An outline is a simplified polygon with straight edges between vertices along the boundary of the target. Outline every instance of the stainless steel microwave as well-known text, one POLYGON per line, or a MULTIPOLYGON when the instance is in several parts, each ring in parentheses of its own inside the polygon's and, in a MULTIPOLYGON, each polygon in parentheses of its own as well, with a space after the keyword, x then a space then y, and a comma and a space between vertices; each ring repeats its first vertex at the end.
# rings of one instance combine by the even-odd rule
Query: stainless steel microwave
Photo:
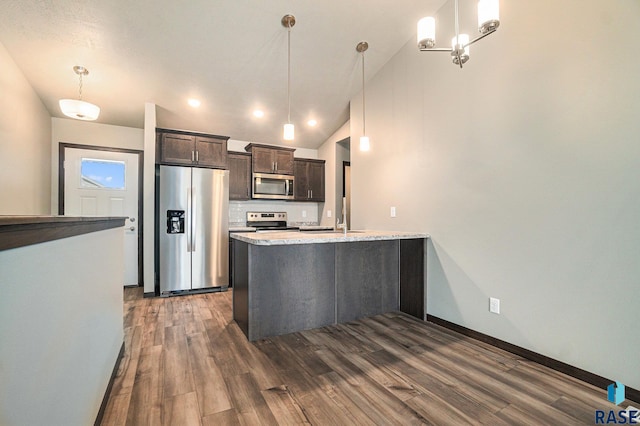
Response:
POLYGON ((260 173, 253 173, 252 178, 252 198, 263 199, 294 200, 294 176, 288 175, 283 175, 260 173))

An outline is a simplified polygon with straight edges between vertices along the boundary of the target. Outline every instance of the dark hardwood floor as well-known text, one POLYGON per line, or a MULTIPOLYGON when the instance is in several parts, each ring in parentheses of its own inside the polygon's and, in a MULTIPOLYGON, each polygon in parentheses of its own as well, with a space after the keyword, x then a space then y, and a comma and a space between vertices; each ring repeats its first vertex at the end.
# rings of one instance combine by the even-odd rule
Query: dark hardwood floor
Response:
POLYGON ((125 352, 108 403, 102 425, 268 425, 285 424, 343 425, 472 424, 506 425, 559 424, 594 424, 594 410, 614 408, 607 402, 605 391, 511 354, 429 323, 424 323, 401 313, 386 314, 345 324, 291 334, 250 343, 232 320, 231 292, 164 298, 142 298, 141 289, 125 289, 125 352))

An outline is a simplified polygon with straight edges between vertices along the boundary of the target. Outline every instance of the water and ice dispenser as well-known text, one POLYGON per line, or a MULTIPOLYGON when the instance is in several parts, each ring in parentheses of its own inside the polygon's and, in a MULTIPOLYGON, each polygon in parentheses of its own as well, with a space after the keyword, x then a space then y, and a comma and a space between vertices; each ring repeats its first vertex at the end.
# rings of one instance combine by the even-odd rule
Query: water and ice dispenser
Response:
POLYGON ((167 234, 185 234, 185 210, 167 210, 167 234))

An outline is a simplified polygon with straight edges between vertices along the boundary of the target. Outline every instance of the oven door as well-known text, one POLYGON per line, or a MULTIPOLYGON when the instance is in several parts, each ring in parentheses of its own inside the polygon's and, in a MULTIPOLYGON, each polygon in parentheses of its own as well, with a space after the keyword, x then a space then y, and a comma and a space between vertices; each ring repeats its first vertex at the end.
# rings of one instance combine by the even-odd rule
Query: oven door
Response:
POLYGON ((281 175, 258 173, 253 173, 252 192, 252 198, 273 199, 290 200, 294 200, 294 177, 289 175, 281 175))

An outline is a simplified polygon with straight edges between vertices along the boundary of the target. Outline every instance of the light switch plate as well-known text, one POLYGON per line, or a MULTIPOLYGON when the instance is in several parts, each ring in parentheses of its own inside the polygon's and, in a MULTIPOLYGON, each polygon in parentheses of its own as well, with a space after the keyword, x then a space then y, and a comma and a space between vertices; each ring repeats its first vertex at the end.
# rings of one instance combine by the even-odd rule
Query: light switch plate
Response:
POLYGON ((331 210, 327 210, 327 217, 330 218, 332 217, 332 212, 331 210))
POLYGON ((306 210, 302 210, 302 217, 305 218, 307 217, 307 212, 306 210))
POLYGON ((393 207, 393 205, 390 209, 390 217, 396 217, 396 207, 393 207))

